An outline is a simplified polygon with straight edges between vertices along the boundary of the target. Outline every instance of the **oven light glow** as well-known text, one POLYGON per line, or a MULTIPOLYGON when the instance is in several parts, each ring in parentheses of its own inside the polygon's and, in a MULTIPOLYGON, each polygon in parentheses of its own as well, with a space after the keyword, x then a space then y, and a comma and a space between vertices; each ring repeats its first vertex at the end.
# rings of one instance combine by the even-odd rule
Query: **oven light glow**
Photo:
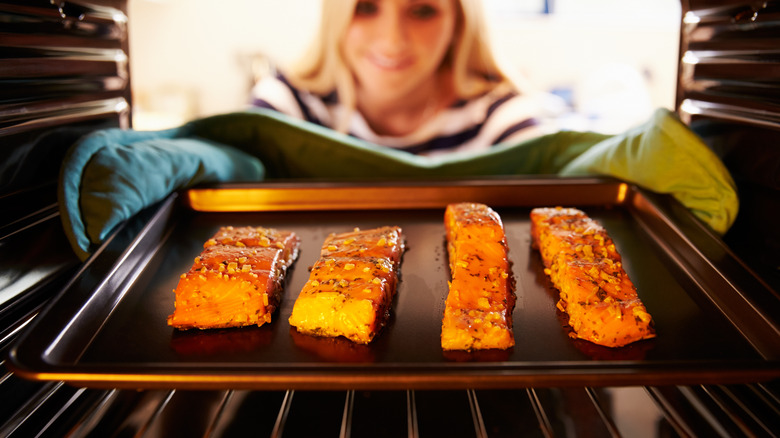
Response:
POLYGON ((116 22, 117 23, 127 24, 128 20, 128 17, 124 14, 119 11, 114 11, 114 13, 112 13, 112 20, 116 22))
POLYGON ((683 22, 686 24, 696 24, 700 23, 701 19, 699 16, 694 13, 690 11, 685 14, 683 18, 683 22))
POLYGON ((693 65, 697 64, 700 62, 700 58, 690 51, 687 51, 683 56, 682 61, 683 63, 693 65))
POLYGON ((623 203, 625 200, 627 195, 628 189, 628 185, 624 183, 623 183, 619 185, 618 190, 617 199, 618 203, 623 203))
POLYGON ((680 108, 683 113, 694 115, 692 114, 701 114, 701 109, 689 99, 686 99, 681 103, 680 108))
POLYGON ((127 111, 129 111, 130 108, 126 100, 119 98, 121 99, 117 99, 115 103, 114 110, 117 113, 121 113, 127 111))

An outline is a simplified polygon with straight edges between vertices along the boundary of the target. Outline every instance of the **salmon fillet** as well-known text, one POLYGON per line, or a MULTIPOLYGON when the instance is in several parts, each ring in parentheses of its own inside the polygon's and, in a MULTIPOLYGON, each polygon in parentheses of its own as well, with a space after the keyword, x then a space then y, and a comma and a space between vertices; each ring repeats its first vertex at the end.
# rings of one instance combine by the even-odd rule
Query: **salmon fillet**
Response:
POLYGON ((639 298, 635 287, 623 267, 621 257, 612 240, 603 227, 580 210, 559 207, 532 209, 531 216, 532 246, 539 250, 547 274, 559 292, 558 309, 567 314, 572 331, 571 336, 609 347, 621 347, 636 341, 655 337, 652 318, 639 298))
POLYGON ((508 349, 514 345, 512 326, 512 313, 515 303, 514 282, 508 257, 508 249, 501 219, 497 213, 484 204, 470 203, 449 204, 445 212, 445 224, 451 279, 442 322, 441 345, 444 350, 508 349))
POLYGON ((212 238, 205 242, 203 251, 195 260, 190 270, 182 275, 175 290, 175 310, 168 318, 168 325, 181 329, 197 328, 202 329, 236 327, 252 325, 259 326, 270 321, 280 302, 286 272, 297 257, 300 240, 294 232, 258 227, 222 227, 212 238))
POLYGON ((400 227, 383 227, 369 230, 360 230, 328 236, 323 244, 319 258, 312 267, 309 278, 295 302, 289 323, 301 333, 330 337, 343 336, 359 344, 369 344, 385 324, 388 317, 392 301, 395 294, 401 258, 405 247, 402 231, 400 227))

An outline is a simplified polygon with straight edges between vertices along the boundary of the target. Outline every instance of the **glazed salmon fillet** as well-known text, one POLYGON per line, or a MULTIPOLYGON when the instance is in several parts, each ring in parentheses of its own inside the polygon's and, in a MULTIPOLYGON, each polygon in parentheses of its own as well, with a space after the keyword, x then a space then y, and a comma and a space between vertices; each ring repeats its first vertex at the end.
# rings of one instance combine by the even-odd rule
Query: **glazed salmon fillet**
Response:
POLYGON ((445 212, 445 226, 451 279, 442 322, 441 345, 444 350, 466 350, 507 349, 515 345, 512 327, 512 313, 515 303, 514 284, 503 225, 500 216, 487 205, 475 203, 449 204, 445 212))
POLYGON ((558 309, 567 314, 572 331, 571 336, 609 347, 621 347, 636 341, 655 337, 652 319, 638 295, 635 287, 623 267, 621 257, 610 237, 602 226, 577 208, 533 208, 531 215, 532 246, 539 250, 547 274, 559 292, 560 298, 557 304, 558 309))
POLYGON ((175 290, 175 310, 168 318, 168 325, 181 329, 196 328, 200 329, 223 328, 253 325, 259 326, 272 321, 272 315, 279 305, 283 288, 283 281, 287 271, 297 257, 300 240, 294 232, 258 227, 221 227, 213 237, 205 242, 203 251, 195 260, 189 271, 182 275, 175 290))
POLYGON ((404 236, 400 227, 383 227, 369 230, 356 229, 351 232, 329 235, 322 246, 320 256, 311 269, 310 276, 295 302, 289 323, 301 333, 329 337, 343 336, 356 343, 367 344, 371 342, 387 321, 398 281, 401 258, 405 248, 404 236))

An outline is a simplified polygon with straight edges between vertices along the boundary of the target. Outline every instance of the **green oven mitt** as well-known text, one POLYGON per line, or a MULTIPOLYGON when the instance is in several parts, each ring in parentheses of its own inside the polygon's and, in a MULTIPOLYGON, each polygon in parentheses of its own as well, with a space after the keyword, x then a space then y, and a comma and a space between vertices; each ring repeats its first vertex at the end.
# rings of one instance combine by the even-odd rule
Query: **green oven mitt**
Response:
POLYGON ((201 183, 287 178, 350 179, 360 180, 517 175, 603 175, 616 177, 657 192, 671 194, 716 231, 724 233, 735 219, 738 205, 734 184, 722 163, 693 133, 667 110, 658 110, 646 124, 616 136, 584 132, 560 132, 516 144, 500 144, 483 153, 453 154, 438 158, 421 157, 373 144, 267 110, 255 110, 219 115, 195 120, 179 128, 156 132, 121 130, 98 131, 73 146, 63 165, 61 176, 60 202, 65 229, 76 252, 84 259, 119 223, 177 190, 201 183))
POLYGON ((548 135, 516 144, 497 145, 486 151, 478 153, 454 153, 439 157, 420 156, 367 142, 326 128, 265 109, 219 115, 191 122, 192 134, 218 143, 231 145, 259 158, 266 167, 267 178, 297 178, 374 180, 395 178, 466 177, 535 174, 555 174, 567 163, 595 144, 611 136, 601 134, 566 131, 548 135))
POLYGON ((670 194, 718 233, 724 234, 734 221, 738 210, 736 187, 728 171, 718 157, 685 125, 670 110, 658 109, 644 124, 614 136, 587 132, 563 131, 517 144, 501 144, 481 153, 453 154, 438 158, 421 157, 364 142, 302 121, 289 119, 280 114, 263 112, 220 115, 198 121, 192 129, 199 135, 217 142, 234 145, 261 159, 267 168, 269 177, 328 178, 354 178, 362 180, 376 178, 453 177, 470 177, 496 175, 556 174, 562 176, 602 175, 615 177, 659 193, 670 194))
POLYGON ((612 176, 630 182, 659 193, 670 194, 715 231, 724 235, 736 218, 739 203, 735 184, 723 163, 690 129, 666 110, 659 110, 643 125, 597 143, 561 168, 557 174, 564 176, 591 175, 596 174, 612 176))

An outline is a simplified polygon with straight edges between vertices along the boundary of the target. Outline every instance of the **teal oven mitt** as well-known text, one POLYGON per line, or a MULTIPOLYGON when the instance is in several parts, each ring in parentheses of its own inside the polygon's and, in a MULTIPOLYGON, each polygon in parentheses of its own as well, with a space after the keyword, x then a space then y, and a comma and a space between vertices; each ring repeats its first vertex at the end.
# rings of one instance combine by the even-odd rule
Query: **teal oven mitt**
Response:
POLYGON ((192 137, 187 125, 181 128, 155 132, 145 132, 115 129, 98 131, 82 139, 68 151, 61 169, 58 197, 63 224, 72 247, 81 259, 86 259, 119 223, 166 197, 175 190, 206 182, 235 181, 257 181, 264 177, 264 169, 260 160, 231 147, 192 137))
POLYGON ((497 175, 527 175, 540 174, 613 176, 658 192, 671 194, 717 231, 725 232, 733 221, 738 205, 733 182, 722 164, 703 143, 668 111, 660 109, 646 124, 616 136, 584 132, 563 131, 516 144, 500 144, 482 153, 453 154, 438 158, 417 156, 373 144, 267 110, 255 110, 219 115, 195 120, 178 129, 156 132, 144 132, 113 130, 99 131, 73 146, 63 166, 60 195, 64 225, 76 252, 84 258, 119 223, 172 192, 198 183, 228 181, 258 181, 264 178, 328 178, 366 180, 381 178, 475 177, 497 175), (137 175, 151 175, 147 180, 137 175))

